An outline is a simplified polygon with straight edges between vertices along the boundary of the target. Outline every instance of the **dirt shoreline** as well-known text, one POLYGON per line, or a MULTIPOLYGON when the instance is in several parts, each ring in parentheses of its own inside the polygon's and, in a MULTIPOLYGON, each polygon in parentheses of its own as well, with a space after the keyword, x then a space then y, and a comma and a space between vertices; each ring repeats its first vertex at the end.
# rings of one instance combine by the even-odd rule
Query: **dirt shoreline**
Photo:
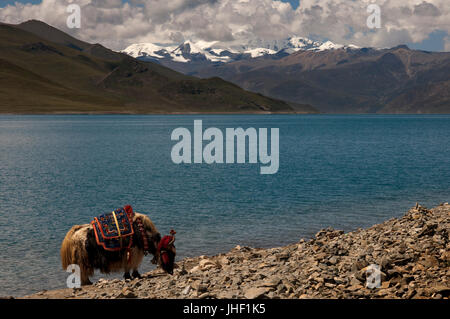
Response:
POLYGON ((298 114, 303 115, 315 115, 323 113, 313 112, 287 111, 283 112, 257 111, 224 112, 220 112, 182 111, 177 111, 169 112, 165 111, 145 112, 139 112, 125 111, 121 112, 117 111, 110 111, 112 112, 103 111, 75 112, 77 111, 69 112, 60 112, 54 111, 56 112, 0 112, 0 115, 275 115, 279 114, 284 115, 294 115, 298 114))
POLYGON ((401 218, 394 218, 366 229, 360 229, 347 233, 329 228, 319 231, 313 239, 305 240, 283 247, 264 249, 237 246, 229 252, 210 257, 204 256, 183 259, 177 262, 178 267, 172 276, 167 275, 158 269, 144 274, 142 279, 128 280, 107 280, 101 279, 92 286, 86 286, 79 289, 64 289, 39 292, 22 298, 68 299, 166 298, 174 299, 183 298, 222 298, 226 299, 283 298, 295 299, 316 298, 427 298, 441 299, 450 297, 450 205, 445 203, 430 210, 417 205, 411 209, 401 218), (379 287, 371 289, 367 287, 368 265, 377 264, 381 269, 379 287))

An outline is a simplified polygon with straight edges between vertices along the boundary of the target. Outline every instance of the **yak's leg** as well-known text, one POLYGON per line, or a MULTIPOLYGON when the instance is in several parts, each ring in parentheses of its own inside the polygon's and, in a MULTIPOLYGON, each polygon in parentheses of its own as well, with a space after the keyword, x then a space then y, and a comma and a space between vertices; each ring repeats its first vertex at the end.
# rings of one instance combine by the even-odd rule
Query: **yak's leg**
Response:
POLYGON ((123 262, 124 278, 126 280, 128 279, 132 280, 132 276, 130 274, 130 268, 128 264, 128 263, 126 258, 123 262))
POLYGON ((136 268, 135 270, 134 268, 132 275, 133 279, 138 278, 138 279, 142 279, 142 277, 136 268))
POLYGON ((132 259, 131 257, 130 263, 126 266, 131 270, 133 270, 132 275, 133 279, 137 279, 135 278, 141 279, 142 277, 138 271, 138 269, 144 257, 144 252, 140 249, 134 248, 131 253, 132 259))
POLYGON ((125 280, 130 279, 131 281, 132 278, 129 271, 127 271, 129 270, 125 271, 124 276, 123 276, 125 280))
POLYGON ((81 283, 82 286, 91 285, 92 285, 92 283, 88 277, 86 280, 82 280, 81 283))
POLYGON ((89 269, 87 269, 84 267, 80 267, 81 269, 80 268, 81 275, 80 273, 81 285, 83 286, 88 285, 92 285, 92 283, 89 278, 89 276, 93 274, 93 270, 89 269))

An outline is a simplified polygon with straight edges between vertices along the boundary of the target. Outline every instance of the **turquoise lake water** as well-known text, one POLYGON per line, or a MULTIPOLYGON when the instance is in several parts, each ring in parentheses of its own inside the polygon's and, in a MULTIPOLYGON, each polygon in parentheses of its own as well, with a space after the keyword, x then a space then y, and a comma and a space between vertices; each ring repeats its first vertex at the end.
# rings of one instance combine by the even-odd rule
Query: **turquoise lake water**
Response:
MULTIPOLYGON (((218 115, 122 116, 116 115, 94 116, 72 115, 68 116, 0 116, 0 295, 21 295, 45 289, 64 288, 67 275, 61 268, 59 254, 60 243, 72 225, 88 223, 95 216, 130 203, 137 211, 148 214, 162 233, 167 234, 172 227, 177 231, 178 257, 225 252, 238 244, 260 247, 271 247, 292 243, 311 236, 320 229, 329 226, 348 231, 372 225, 403 214, 417 202, 430 207, 450 200, 450 115, 218 115), (260 164, 175 165, 171 159, 171 132, 178 127, 193 129, 194 119, 203 119, 203 127, 280 128, 280 168, 276 175, 260 175, 260 164)), ((150 257, 146 257, 141 267, 142 272, 150 270, 150 257)))

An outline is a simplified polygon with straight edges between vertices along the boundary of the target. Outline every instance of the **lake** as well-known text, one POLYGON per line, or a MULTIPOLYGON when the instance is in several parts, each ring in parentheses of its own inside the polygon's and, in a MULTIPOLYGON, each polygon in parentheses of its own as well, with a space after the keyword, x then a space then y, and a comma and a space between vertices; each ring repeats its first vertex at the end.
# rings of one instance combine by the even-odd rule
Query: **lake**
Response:
MULTIPOLYGON (((173 228, 177 231, 177 258, 225 252, 239 244, 260 247, 272 247, 296 242, 301 238, 309 238, 322 228, 330 226, 348 231, 372 225, 403 214, 417 202, 429 207, 448 201, 450 196, 450 115, 154 115, 142 116, 120 115, 83 115, 23 116, 1 115, 0 123, 0 295, 24 295, 44 289, 64 288, 67 275, 61 268, 58 251, 63 238, 72 225, 88 223, 96 216, 131 203, 136 211, 148 214, 163 235, 173 228), (195 119, 202 119, 204 128, 279 128, 279 171, 273 175, 260 175, 260 164, 173 164, 171 157, 171 132, 178 127, 192 128, 195 119)), ((150 257, 145 257, 140 272, 151 270, 150 257)))

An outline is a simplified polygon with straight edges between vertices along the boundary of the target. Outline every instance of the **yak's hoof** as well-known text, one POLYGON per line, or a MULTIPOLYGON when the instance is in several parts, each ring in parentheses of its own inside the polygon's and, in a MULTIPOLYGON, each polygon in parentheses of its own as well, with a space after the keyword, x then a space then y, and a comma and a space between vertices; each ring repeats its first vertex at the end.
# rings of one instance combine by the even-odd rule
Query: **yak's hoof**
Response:
POLYGON ((137 279, 142 279, 142 277, 138 271, 136 270, 134 271, 133 271, 132 275, 133 279, 139 278, 137 279))
POLYGON ((130 281, 132 278, 129 272, 126 272, 123 277, 124 277, 125 280, 129 279, 130 281))

